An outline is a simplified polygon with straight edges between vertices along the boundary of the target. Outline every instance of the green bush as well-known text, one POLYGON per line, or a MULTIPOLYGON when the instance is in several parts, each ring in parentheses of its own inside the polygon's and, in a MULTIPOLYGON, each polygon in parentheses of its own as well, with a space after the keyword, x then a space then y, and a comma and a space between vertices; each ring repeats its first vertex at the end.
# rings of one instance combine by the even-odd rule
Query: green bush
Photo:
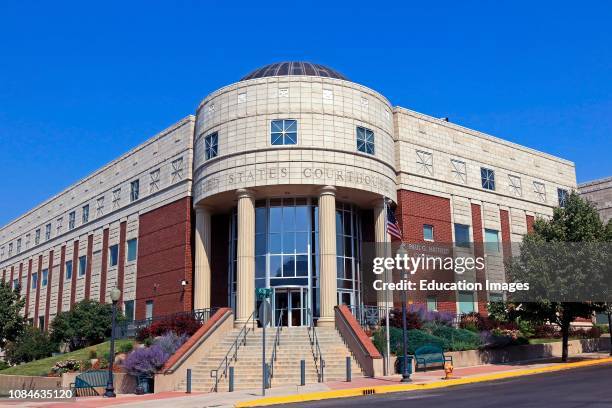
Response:
POLYGON ((98 357, 97 354, 96 350, 90 350, 88 354, 89 359, 96 359, 98 357))
POLYGON ((449 350, 454 351, 458 351, 476 349, 483 344, 479 335, 472 331, 464 329, 458 329, 453 327, 438 325, 429 327, 431 335, 444 339, 449 346, 449 350))
MULTIPOLYGON (((67 343, 71 351, 103 342, 106 338, 110 336, 111 328, 112 305, 90 300, 83 300, 74 305, 69 311, 58 314, 51 323, 51 337, 57 343, 67 343)), ((121 323, 124 319, 123 315, 118 310, 117 317, 117 322, 121 323)))
POLYGON ((6 361, 0 360, 0 370, 3 370, 9 368, 10 366, 6 361))
MULTIPOLYGON (((440 337, 434 336, 422 330, 415 330, 408 330, 408 353, 413 354, 416 349, 422 346, 429 344, 437 345, 443 349, 448 350, 449 346, 448 342, 440 337)), ((390 352, 396 355, 403 355, 403 338, 402 329, 391 327, 389 332, 390 336, 390 352)), ((386 338, 384 327, 375 332, 373 341, 378 350, 382 353, 385 350, 386 338)))
POLYGON ((133 343, 129 342, 131 343, 125 343, 120 345, 119 350, 119 352, 124 353, 128 353, 132 351, 133 349, 133 343))
POLYGON ((58 351, 58 346, 56 342, 52 341, 47 333, 28 325, 22 335, 16 341, 7 343, 6 352, 6 359, 12 364, 19 364, 51 356, 52 353, 58 351))

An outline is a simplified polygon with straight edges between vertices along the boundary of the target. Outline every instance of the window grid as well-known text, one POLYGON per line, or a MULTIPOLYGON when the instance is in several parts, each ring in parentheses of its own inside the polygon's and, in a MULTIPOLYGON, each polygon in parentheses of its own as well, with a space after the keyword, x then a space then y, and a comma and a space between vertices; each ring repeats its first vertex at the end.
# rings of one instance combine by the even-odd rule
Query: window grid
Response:
POLYGON ((271 121, 271 145, 293 145, 297 144, 298 133, 297 126, 297 120, 285 119, 275 120, 271 121))
POLYGON ((481 178, 482 188, 484 189, 491 190, 495 190, 495 174, 493 170, 491 169, 485 168, 481 168, 481 178))
POLYGON ((417 160, 416 159, 417 166, 417 172, 421 174, 429 176, 433 176, 433 158, 432 153, 423 151, 416 150, 417 160))
POLYGON ((357 150, 364 153, 374 155, 375 153, 375 138, 374 133, 372 130, 362 127, 358 126, 356 132, 357 150))
POLYGON ((522 197, 522 188, 521 181, 520 177, 513 175, 508 175, 509 181, 509 186, 510 192, 514 195, 518 197, 522 197))
POLYGON ((564 207, 566 206, 569 195, 568 191, 564 189, 559 188, 557 189, 558 195, 558 201, 559 207, 563 208, 564 207))
POLYGON ((217 156, 218 154, 218 133, 216 132, 205 137, 204 141, 205 147, 205 160, 208 160, 217 156))
POLYGON ((139 180, 135 180, 131 182, 130 187, 130 202, 133 202, 139 199, 139 180))
POLYGON ((451 159, 451 166, 452 166, 451 170, 454 181, 462 184, 466 184, 467 182, 466 163, 459 160, 451 159))
POLYGON ((533 184, 534 188, 534 192, 539 201, 544 202, 546 202, 546 191, 544 183, 534 181, 533 184))

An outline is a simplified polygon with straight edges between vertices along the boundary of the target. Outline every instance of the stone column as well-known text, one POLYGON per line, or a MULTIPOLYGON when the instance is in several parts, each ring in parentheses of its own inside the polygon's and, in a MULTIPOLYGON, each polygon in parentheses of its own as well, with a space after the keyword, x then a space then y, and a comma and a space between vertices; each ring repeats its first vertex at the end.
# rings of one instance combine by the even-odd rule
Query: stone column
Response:
POLYGON ((194 283, 193 281, 194 293, 194 309, 203 309, 210 308, 211 292, 211 269, 210 265, 211 247, 211 215, 209 209, 203 206, 198 206, 194 209, 196 213, 195 248, 194 283))
POLYGON ((255 213, 254 198, 252 192, 246 189, 239 189, 237 192, 238 201, 237 222, 237 282, 236 305, 236 325, 245 324, 253 312, 255 307, 255 278, 254 274, 255 266, 254 260, 255 244, 255 213))
POLYGON ((335 321, 334 308, 337 304, 337 262, 336 239, 336 210, 335 195, 336 189, 331 186, 326 186, 320 189, 319 202, 319 238, 320 246, 319 250, 320 258, 320 279, 319 283, 320 295, 320 306, 319 304, 320 315, 317 324, 319 326, 333 326, 335 321))
MULTIPOLYGON (((390 244, 391 240, 391 236, 387 233, 386 226, 384 199, 383 197, 375 202, 374 209, 375 231, 376 257, 387 257, 391 256, 391 249, 390 244)), ((393 299, 389 291, 381 291, 376 291, 377 295, 377 303, 379 307, 385 307, 387 302, 389 303, 389 307, 393 308, 393 299)), ((375 279, 380 279, 384 282, 390 282, 392 279, 392 275, 391 271, 386 271, 375 279)))

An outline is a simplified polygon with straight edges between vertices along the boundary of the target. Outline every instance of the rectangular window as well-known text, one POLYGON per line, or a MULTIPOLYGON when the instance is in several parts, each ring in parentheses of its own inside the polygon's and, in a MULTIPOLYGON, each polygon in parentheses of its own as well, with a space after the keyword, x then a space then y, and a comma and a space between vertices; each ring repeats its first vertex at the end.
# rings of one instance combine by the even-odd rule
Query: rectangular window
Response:
POLYGON ((60 235, 61 233, 62 228, 63 224, 63 218, 58 218, 56 221, 56 236, 60 235))
POLYGON ((375 138, 374 133, 372 130, 362 127, 357 126, 356 134, 357 150, 361 152, 374 155, 375 153, 375 138))
POLYGON ((558 195, 558 201, 559 207, 561 207, 562 208, 566 206, 569 195, 568 191, 564 189, 559 188, 557 189, 558 195))
POLYGON ((458 224, 454 224, 455 240, 455 244, 457 247, 461 247, 470 248, 470 228, 468 225, 458 224))
POLYGON ((38 229, 35 232, 35 245, 38 245, 40 243, 40 239, 41 231, 42 230, 38 229))
POLYGON ((426 241, 434 241, 434 230, 432 225, 424 224, 423 227, 423 239, 426 241))
POLYGON ((135 180, 131 182, 130 187, 130 201, 133 202, 139 199, 139 180, 135 180))
POLYGON ((134 300, 124 301, 124 314, 126 318, 127 321, 133 321, 135 317, 134 302, 134 300))
POLYGON ((110 267, 112 267, 117 266, 118 260, 118 244, 117 246, 116 244, 109 247, 109 263, 110 267))
POLYGON ((89 205, 86 205, 82 207, 82 224, 84 224, 88 222, 89 220, 89 205))
POLYGON ((3 259, 4 258, 5 248, 4 246, 0 248, 0 259, 3 259))
POLYGON ((218 134, 217 132, 213 133, 213 134, 206 136, 204 141, 205 147, 205 160, 208 160, 217 156, 218 154, 218 134))
POLYGON ((51 225, 50 223, 45 226, 45 240, 49 240, 51 237, 51 225))
POLYGON ((544 202, 546 202, 546 192, 545 185, 544 183, 533 181, 534 191, 539 201, 544 202))
POLYGON ((30 239, 31 235, 30 234, 26 234, 25 248, 28 249, 30 246, 30 239))
POLYGON ((38 273, 32 273, 31 280, 31 287, 32 289, 36 289, 38 285, 38 273))
POLYGON ((503 294, 499 293, 490 293, 489 296, 489 302, 503 302, 503 294))
POLYGON ((18 255, 21 251, 21 241, 22 243, 21 239, 17 239, 16 247, 16 251, 18 255))
MULTIPOLYGON (((113 209, 115 209, 119 208, 120 204, 121 193, 121 189, 120 188, 115 190, 112 193, 113 197, 112 198, 112 203, 113 209)), ((102 214, 102 212, 103 204, 101 207, 99 204, 98 211, 99 209, 98 215, 102 214)))
POLYGON ((45 316, 43 315, 38 317, 38 326, 41 331, 44 330, 45 326, 45 316))
POLYGON ((85 256, 80 256, 78 260, 79 261, 78 268, 78 276, 81 277, 85 275, 86 273, 87 261, 87 257, 85 256))
POLYGON ((428 152, 422 151, 417 150, 416 153, 417 157, 416 162, 417 168, 417 172, 424 175, 429 176, 433 176, 433 158, 432 153, 428 152))
POLYGON ((153 308, 154 304, 153 300, 147 300, 145 306, 146 306, 145 311, 145 318, 147 319, 151 319, 153 316, 153 308))
POLYGON ((453 177, 454 181, 462 184, 466 184, 467 180, 466 163, 463 161, 451 159, 451 170, 453 177))
POLYGON ((487 252, 499 252, 500 248, 499 247, 499 234, 497 230, 489 229, 485 229, 485 245, 487 252))
POLYGON ((96 201, 96 216, 100 216, 103 215, 104 205, 104 197, 99 197, 96 201))
POLYGON ((428 296, 427 299, 427 310, 430 311, 437 311, 437 300, 435 296, 428 296))
POLYGON ((484 189, 491 190, 495 190, 495 174, 494 170, 486 168, 481 168, 481 178, 482 188, 484 189))
POLYGON ((69 218, 68 229, 71 230, 75 228, 76 213, 77 212, 73 211, 69 213, 69 218))
POLYGON ((137 239, 135 238, 127 241, 127 261, 130 262, 135 261, 137 256, 137 239))
POLYGON ((8 256, 10 257, 12 256, 13 248, 13 243, 9 243, 8 248, 8 256))
POLYGON ((465 292, 461 291, 458 293, 459 309, 459 314, 466 314, 475 312, 474 303, 474 296, 473 292, 465 292))
POLYGON ((514 195, 518 197, 522 197, 522 186, 520 177, 512 175, 508 175, 509 181, 509 186, 510 192, 514 195))
POLYGON ((42 272, 41 287, 46 287, 48 282, 48 269, 43 269, 42 272))
POLYGON ((69 280, 72 279, 73 268, 73 264, 72 261, 66 261, 65 266, 65 280, 69 280))
POLYGON ((19 287, 19 279, 15 278, 17 279, 13 279, 12 285, 12 289, 15 290, 19 287))
POLYGON ((293 145, 297 144, 297 139, 298 135, 297 128, 297 120, 281 119, 283 120, 275 120, 271 121, 271 145, 293 145))

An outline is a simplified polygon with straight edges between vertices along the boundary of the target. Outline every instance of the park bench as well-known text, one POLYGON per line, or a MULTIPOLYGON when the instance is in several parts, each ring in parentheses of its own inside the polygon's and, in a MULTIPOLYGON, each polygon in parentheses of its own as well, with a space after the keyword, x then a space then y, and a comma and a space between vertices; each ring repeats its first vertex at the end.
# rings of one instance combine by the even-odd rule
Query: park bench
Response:
POLYGON ((108 370, 89 370, 76 376, 75 382, 70 384, 70 388, 73 390, 74 396, 89 396, 100 395, 96 389, 100 387, 106 387, 108 379, 108 370))
POLYGON ((446 362, 450 362, 452 366, 453 361, 452 356, 446 356, 442 348, 436 345, 430 344, 419 347, 416 349, 414 354, 416 363, 416 371, 421 366, 425 371, 428 366, 440 364, 444 366, 446 362))

